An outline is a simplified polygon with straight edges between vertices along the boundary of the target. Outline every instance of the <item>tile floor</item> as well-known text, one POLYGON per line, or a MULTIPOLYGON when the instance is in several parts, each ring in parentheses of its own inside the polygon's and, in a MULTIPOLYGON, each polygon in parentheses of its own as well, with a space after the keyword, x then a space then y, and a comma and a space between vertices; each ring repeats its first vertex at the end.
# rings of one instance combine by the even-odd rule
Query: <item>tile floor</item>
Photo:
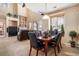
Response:
MULTIPOLYGON (((29 44, 29 40, 19 41, 18 42, 17 37, 6 37, 4 38, 0 38, 0 56, 28 56, 29 54, 30 45, 29 44)), ((66 44, 61 43, 63 44, 63 46, 62 51, 57 55, 60 56, 79 56, 79 48, 72 48, 66 44)), ((52 50, 51 48, 48 52, 48 56, 54 56, 53 48, 52 50)), ((36 50, 33 49, 31 55, 34 56, 36 55, 36 50)), ((40 51, 39 52, 39 56, 44 56, 44 53, 40 51)))

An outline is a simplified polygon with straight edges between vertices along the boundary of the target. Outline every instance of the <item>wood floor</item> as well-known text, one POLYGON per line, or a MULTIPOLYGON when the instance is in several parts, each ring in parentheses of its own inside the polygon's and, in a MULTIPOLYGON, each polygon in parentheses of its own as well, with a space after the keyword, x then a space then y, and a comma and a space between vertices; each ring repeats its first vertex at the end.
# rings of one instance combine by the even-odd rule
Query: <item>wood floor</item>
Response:
MULTIPOLYGON (((17 37, 8 37, 4 38, 0 38, 0 56, 28 56, 29 55, 29 51, 30 47, 29 44, 29 40, 25 40, 20 42, 20 41, 17 40, 17 37)), ((69 46, 65 44, 63 44, 63 48, 62 51, 57 55, 60 56, 79 56, 79 48, 72 48, 69 46)), ((54 56, 54 54, 53 49, 49 49, 48 52, 48 56, 54 56)), ((35 51, 33 48, 32 53, 31 55, 34 56, 36 55, 36 49, 35 51)), ((44 53, 41 51, 39 51, 39 56, 44 56, 44 53)))

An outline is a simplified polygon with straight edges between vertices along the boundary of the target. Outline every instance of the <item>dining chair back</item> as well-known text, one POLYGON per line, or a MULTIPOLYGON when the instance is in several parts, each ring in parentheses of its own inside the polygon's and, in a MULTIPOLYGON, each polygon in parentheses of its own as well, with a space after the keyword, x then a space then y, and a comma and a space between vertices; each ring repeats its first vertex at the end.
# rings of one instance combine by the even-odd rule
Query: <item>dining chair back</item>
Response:
POLYGON ((32 47, 33 48, 37 50, 36 57, 38 54, 38 50, 41 50, 43 47, 44 49, 43 44, 39 39, 37 39, 35 32, 29 32, 28 35, 29 35, 30 43, 30 48, 29 57, 31 54, 32 47))
POLYGON ((61 40, 61 33, 58 33, 55 38, 57 44, 59 44, 59 43, 61 40))
POLYGON ((54 29, 53 34, 56 35, 58 34, 58 29, 54 29))
POLYGON ((52 42, 49 42, 49 46, 53 48, 54 48, 55 55, 57 55, 56 51, 56 47, 59 53, 60 51, 60 47, 59 46, 61 39, 61 33, 59 33, 54 37, 55 38, 50 41, 52 42))
POLYGON ((32 46, 32 47, 37 48, 37 39, 35 33, 36 32, 29 32, 28 35, 29 35, 30 43, 32 46))

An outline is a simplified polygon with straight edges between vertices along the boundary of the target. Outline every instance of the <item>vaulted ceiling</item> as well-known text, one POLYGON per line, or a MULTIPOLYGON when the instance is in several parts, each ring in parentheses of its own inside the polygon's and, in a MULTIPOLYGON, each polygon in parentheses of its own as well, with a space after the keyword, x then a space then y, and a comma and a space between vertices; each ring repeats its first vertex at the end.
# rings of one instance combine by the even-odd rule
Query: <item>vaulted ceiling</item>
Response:
POLYGON ((43 13, 47 12, 45 13, 49 12, 61 9, 69 7, 76 5, 76 3, 27 3, 27 7, 33 11, 38 13, 41 12, 45 12, 43 13))

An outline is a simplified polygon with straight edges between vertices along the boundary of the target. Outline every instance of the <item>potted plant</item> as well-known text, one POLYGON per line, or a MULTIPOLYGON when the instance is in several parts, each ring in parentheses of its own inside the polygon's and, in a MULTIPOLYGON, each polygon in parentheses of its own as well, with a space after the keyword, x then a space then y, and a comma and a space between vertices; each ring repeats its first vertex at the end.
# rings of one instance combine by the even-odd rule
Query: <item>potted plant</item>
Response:
POLYGON ((71 47, 75 47, 75 43, 74 39, 77 35, 78 34, 74 31, 70 31, 69 35, 71 38, 71 42, 70 40, 71 47))
POLYGON ((12 14, 11 13, 7 13, 8 16, 12 16, 12 14))
POLYGON ((14 14, 13 17, 18 18, 18 15, 14 14))
POLYGON ((61 28, 62 35, 63 37, 65 32, 64 31, 64 27, 62 23, 61 28))

